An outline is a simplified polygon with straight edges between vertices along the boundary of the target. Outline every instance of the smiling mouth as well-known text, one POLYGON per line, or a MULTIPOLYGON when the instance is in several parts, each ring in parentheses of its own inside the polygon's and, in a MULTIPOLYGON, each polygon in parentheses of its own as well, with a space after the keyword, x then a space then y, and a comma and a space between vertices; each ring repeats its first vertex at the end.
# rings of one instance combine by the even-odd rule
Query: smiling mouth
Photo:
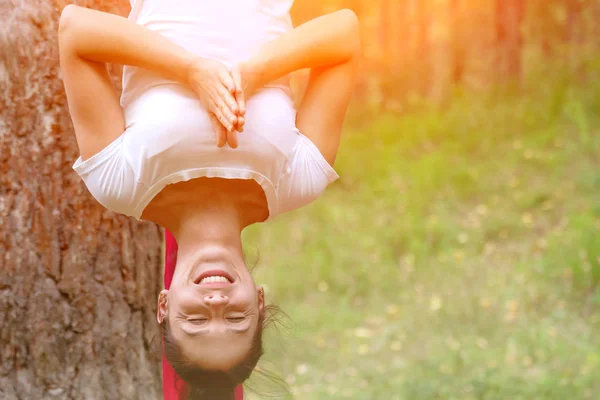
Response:
POLYGON ((232 284, 235 280, 230 274, 225 271, 221 270, 210 270, 204 272, 194 280, 195 284, 203 285, 218 286, 227 286, 232 284))

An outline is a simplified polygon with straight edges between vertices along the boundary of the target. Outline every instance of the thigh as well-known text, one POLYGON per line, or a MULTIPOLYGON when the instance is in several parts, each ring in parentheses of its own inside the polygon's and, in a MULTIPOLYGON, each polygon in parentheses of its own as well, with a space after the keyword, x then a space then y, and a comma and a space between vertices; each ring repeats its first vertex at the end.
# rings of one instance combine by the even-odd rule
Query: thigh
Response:
POLYGON ((331 166, 334 164, 338 150, 343 123, 352 94, 357 73, 357 62, 356 57, 349 61, 332 67, 312 69, 305 95, 298 109, 296 124, 298 129, 314 143, 331 166))
POLYGON ((122 110, 120 106, 119 97, 113 85, 105 64, 82 59, 70 48, 68 43, 60 43, 60 58, 61 70, 71 116, 81 157, 85 160, 96 154, 121 135, 125 128, 125 124, 122 110))

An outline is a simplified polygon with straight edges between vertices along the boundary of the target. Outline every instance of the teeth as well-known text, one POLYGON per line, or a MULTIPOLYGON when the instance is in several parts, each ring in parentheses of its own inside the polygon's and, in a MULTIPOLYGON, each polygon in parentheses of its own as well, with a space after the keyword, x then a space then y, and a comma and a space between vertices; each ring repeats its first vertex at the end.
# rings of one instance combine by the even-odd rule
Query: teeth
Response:
POLYGON ((204 278, 203 278, 200 283, 218 283, 216 282, 223 283, 229 283, 229 281, 226 277, 220 276, 212 276, 204 278))

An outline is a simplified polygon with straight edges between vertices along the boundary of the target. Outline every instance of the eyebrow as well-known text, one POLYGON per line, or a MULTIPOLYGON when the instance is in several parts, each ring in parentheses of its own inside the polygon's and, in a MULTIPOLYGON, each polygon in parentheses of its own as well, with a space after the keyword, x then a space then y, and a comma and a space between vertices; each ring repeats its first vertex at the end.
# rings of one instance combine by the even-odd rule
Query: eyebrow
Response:
MULTIPOLYGON (((208 334, 208 329, 201 329, 197 331, 193 332, 189 332, 183 329, 182 329, 184 333, 188 336, 192 337, 205 335, 208 334)), ((235 329, 236 328, 229 328, 228 331, 236 334, 240 334, 240 335, 246 332, 250 329, 250 323, 247 327, 235 329)))
MULTIPOLYGON (((231 311, 240 313, 244 315, 244 317, 248 317, 250 314, 247 309, 243 309, 234 305, 230 304, 224 307, 223 313, 231 312, 231 311)), ((178 315, 184 322, 191 316, 195 315, 197 313, 184 313, 180 311, 178 315)), ((213 314, 209 307, 204 304, 200 303, 196 305, 201 308, 206 313, 213 314)))

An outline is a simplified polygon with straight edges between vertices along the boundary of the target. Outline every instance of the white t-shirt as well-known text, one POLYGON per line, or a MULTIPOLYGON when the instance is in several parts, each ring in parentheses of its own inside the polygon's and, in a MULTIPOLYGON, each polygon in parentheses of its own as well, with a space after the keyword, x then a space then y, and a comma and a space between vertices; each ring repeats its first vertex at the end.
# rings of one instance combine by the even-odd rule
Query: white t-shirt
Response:
MULTIPOLYGON (((218 148, 208 115, 193 92, 185 86, 165 79, 149 71, 134 67, 124 67, 122 103, 127 129, 120 137, 96 155, 84 161, 79 158, 74 167, 94 197, 107 208, 139 219, 146 206, 166 185, 201 177, 214 177, 236 179, 253 179, 261 185, 268 201, 269 217, 303 206, 317 198, 338 176, 311 141, 299 132, 295 125, 296 113, 286 80, 279 81, 260 91, 247 102, 244 132, 238 135, 239 148, 218 148)), ((292 29, 289 13, 293 0, 136 0, 132 1, 131 20, 164 36, 188 50, 204 57, 217 59, 229 67, 251 56, 260 46, 292 29)))

